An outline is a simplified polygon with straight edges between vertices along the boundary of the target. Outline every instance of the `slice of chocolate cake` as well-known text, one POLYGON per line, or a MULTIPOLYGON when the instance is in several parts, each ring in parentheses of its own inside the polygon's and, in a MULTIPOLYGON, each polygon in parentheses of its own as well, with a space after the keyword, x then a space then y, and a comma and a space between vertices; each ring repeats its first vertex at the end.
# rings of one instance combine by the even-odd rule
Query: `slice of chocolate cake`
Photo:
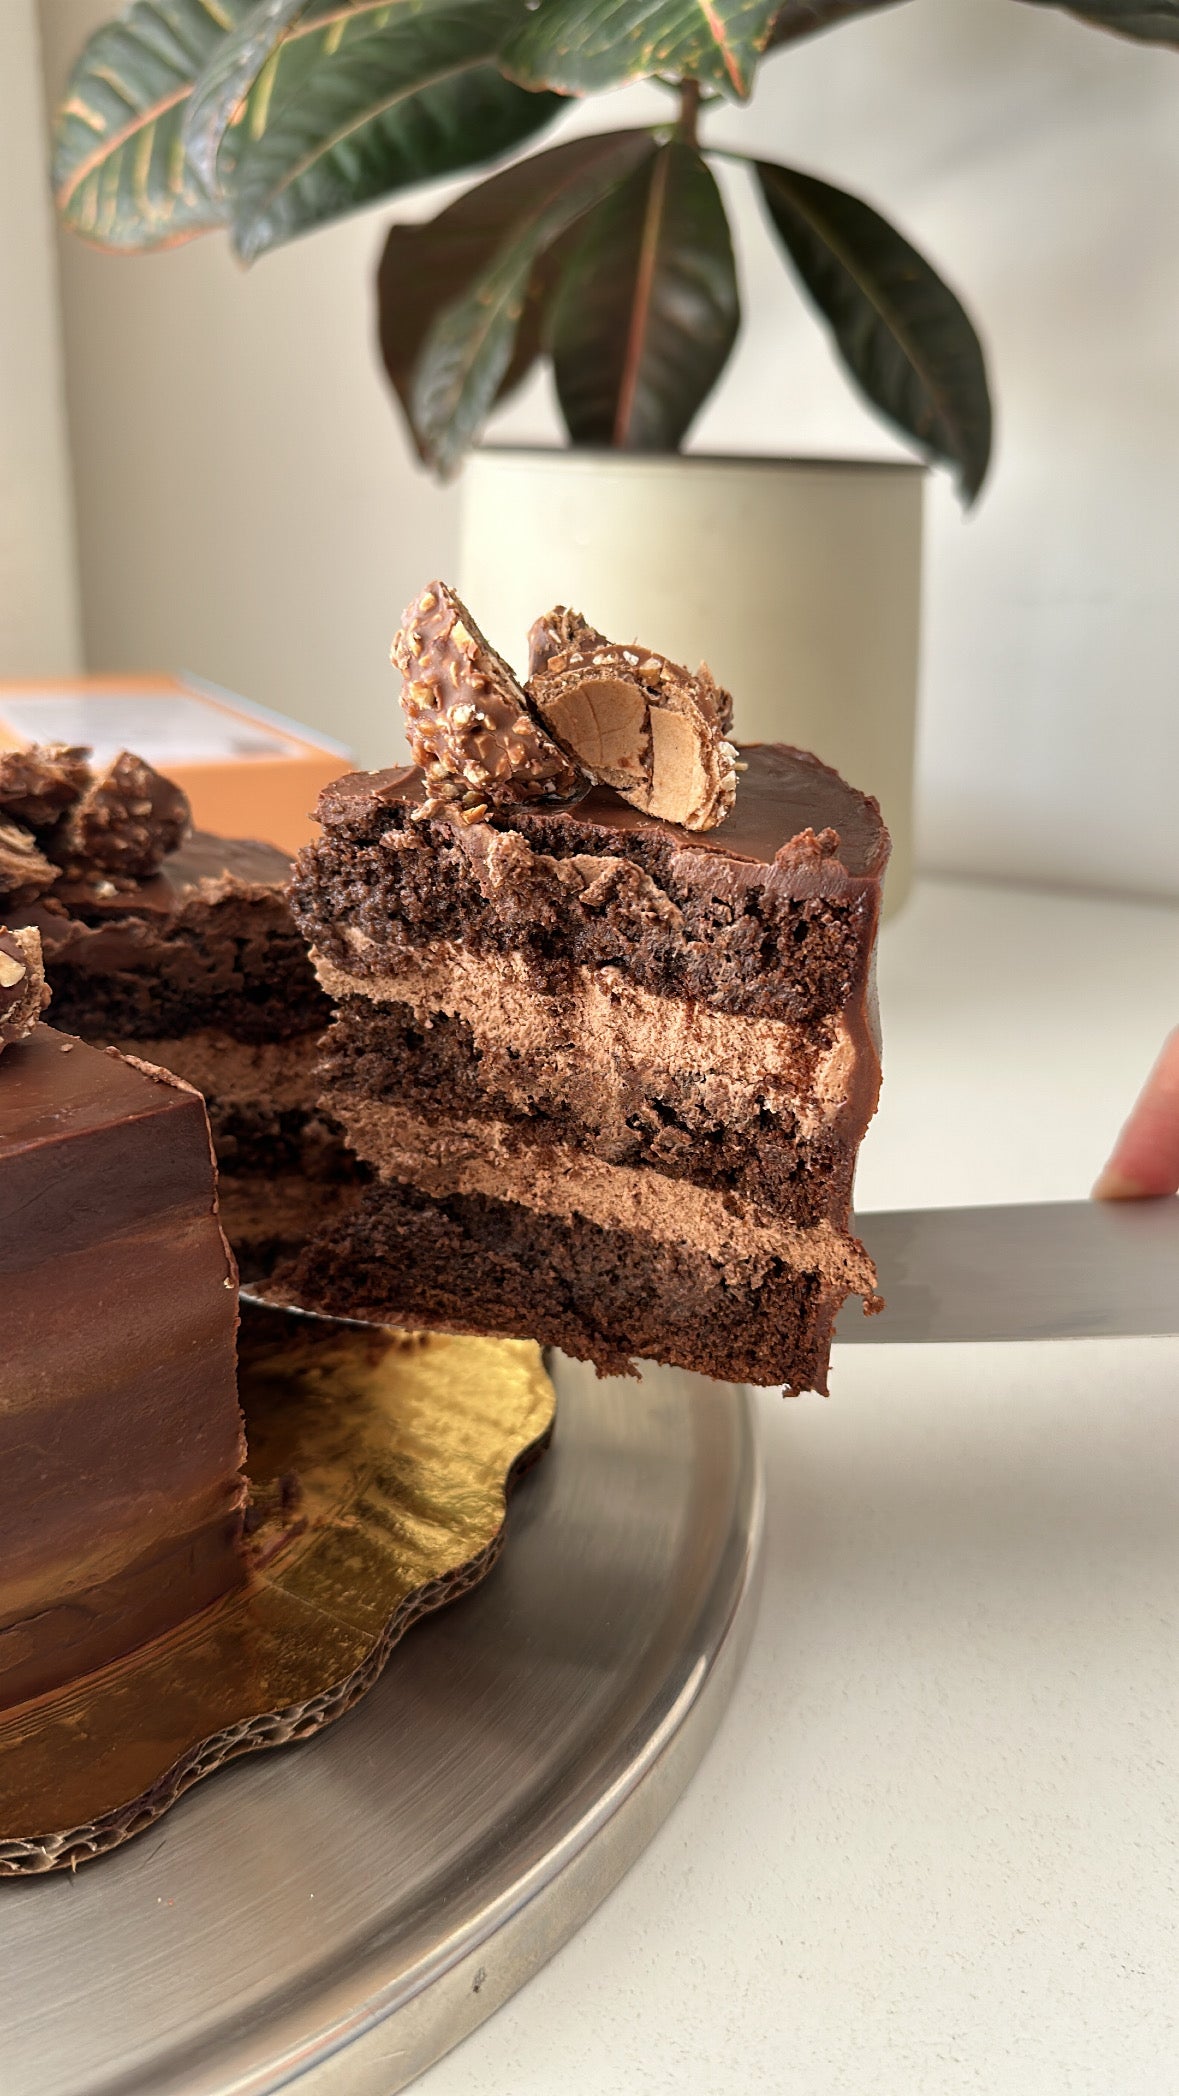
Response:
POLYGON ((51 748, 0 755, 0 817, 20 833, 11 861, 16 895, 0 896, 0 913, 39 929, 58 1021, 94 1044, 112 1044, 172 1070, 202 1091, 208 1107, 221 1176, 221 1216, 246 1278, 257 1279, 301 1242, 311 1224, 354 1196, 361 1174, 335 1126, 317 1106, 316 1045, 330 1014, 284 897, 292 866, 284 853, 264 843, 189 835, 183 795, 138 760, 124 755, 96 779, 82 751, 51 748), (30 872, 32 852, 41 860, 41 873, 30 872))
POLYGON ((428 767, 341 779, 321 799, 322 841, 301 853, 291 899, 338 1012, 327 1042, 325 1101, 377 1178, 356 1209, 310 1241, 294 1275, 300 1301, 335 1314, 536 1337, 615 1372, 643 1355, 728 1379, 824 1390, 834 1316, 849 1293, 874 1301, 874 1270, 849 1228, 853 1164, 880 1087, 871 969, 888 841, 877 806, 807 754, 777 745, 734 751, 722 741, 728 702, 709 678, 591 637, 580 691, 561 644, 587 628, 566 611, 551 615, 536 682, 510 694, 576 766, 584 790, 559 804, 546 797, 556 774, 548 748, 534 769, 505 706, 501 663, 489 680, 473 621, 440 583, 410 607, 397 653, 414 661, 415 712, 429 719, 428 767), (625 793, 588 783, 605 753, 625 793), (438 605, 460 640, 449 654, 438 605), (498 700, 494 718, 480 703, 490 683, 498 700))
POLYGON ((0 1056, 0 1710, 27 1701, 110 1662, 187 1619, 245 1579, 241 1548, 244 1444, 236 1391, 237 1276, 217 1218, 214 1167, 205 1109, 198 1094, 165 1074, 37 1024, 0 1056))

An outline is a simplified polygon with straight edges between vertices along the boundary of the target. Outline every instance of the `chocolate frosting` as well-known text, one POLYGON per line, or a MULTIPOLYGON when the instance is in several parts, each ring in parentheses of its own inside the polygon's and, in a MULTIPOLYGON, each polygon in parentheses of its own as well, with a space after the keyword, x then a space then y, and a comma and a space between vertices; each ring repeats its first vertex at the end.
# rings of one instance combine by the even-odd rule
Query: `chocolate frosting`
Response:
POLYGON ((208 1124, 200 1095, 167 1075, 41 1026, 0 1059, 0 1301, 3 1324, 3 1402, 0 1406, 0 1710, 85 1673, 181 1621, 245 1577, 240 1551, 243 1443, 235 1377, 236 1275, 218 1220, 208 1124))

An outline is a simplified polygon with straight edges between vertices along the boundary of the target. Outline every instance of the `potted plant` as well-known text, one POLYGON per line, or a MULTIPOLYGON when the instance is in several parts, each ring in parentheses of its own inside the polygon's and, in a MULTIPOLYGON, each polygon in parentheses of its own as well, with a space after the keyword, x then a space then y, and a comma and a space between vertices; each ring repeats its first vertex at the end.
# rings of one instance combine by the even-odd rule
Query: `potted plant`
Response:
MULTIPOLYGON (((743 163, 788 266, 824 321, 852 383, 923 459, 950 469, 967 504, 984 484, 992 441, 984 354, 963 305, 927 260, 869 204, 807 171, 748 157, 718 143, 723 104, 746 101, 764 58, 893 0, 504 0, 138 0, 86 44, 56 118, 53 184, 62 221, 92 243, 121 250, 158 249, 223 226, 244 261, 363 204, 493 161, 506 162, 428 221, 392 225, 377 275, 383 361, 421 459, 439 476, 453 475, 509 393, 546 358, 573 449, 541 455, 477 451, 467 477, 461 580, 503 643, 552 595, 577 598, 595 622, 710 661, 738 695, 738 729, 804 739, 880 794, 899 843, 894 901, 907 876, 922 487, 918 467, 682 458, 684 437, 727 363, 741 318, 733 242, 713 163, 743 163), (667 110, 645 126, 536 144, 575 99, 641 78, 665 93, 667 110)), ((1179 0, 1070 0, 1066 13, 1130 37, 1179 43, 1179 0)))

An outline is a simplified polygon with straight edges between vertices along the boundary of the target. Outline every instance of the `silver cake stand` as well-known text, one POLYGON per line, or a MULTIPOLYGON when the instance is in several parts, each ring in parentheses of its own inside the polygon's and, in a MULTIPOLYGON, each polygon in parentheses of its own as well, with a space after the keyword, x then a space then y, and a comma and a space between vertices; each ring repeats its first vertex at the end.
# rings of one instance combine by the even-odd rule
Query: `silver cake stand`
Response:
POLYGON ((759 1557, 761 1480, 750 1402, 741 1392, 673 1371, 650 1368, 639 1381, 608 1380, 557 1356, 558 1417, 554 1447, 513 1498, 507 1552, 478 1591, 411 1631, 371 1695, 339 1724, 300 1747, 242 1762, 193 1790, 154 1830, 76 1874, 0 1883, 0 2084, 4 2096, 263 2096, 296 2080, 302 2096, 393 2096, 497 2007, 551 1955, 610 1890, 668 1813, 709 1743, 746 1645, 759 1557))

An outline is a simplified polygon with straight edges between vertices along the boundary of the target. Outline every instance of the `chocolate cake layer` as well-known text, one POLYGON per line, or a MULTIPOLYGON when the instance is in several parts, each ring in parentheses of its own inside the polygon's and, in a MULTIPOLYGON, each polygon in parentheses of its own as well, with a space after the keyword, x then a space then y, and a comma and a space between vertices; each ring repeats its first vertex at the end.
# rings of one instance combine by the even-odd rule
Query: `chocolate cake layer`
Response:
POLYGON ((345 1148, 341 1128, 320 1109, 319 1034, 303 1034, 277 1041, 245 1042, 209 1027, 179 1036, 155 1036, 135 1043, 137 1053, 161 1067, 177 1070, 205 1096, 222 1183, 239 1172, 297 1171, 313 1181, 356 1177, 357 1164, 345 1148))
POLYGON ((756 1283, 735 1280, 690 1245, 659 1243, 638 1232, 620 1233, 578 1217, 560 1219, 476 1193, 435 1201, 409 1187, 391 1184, 369 1189, 358 1207, 303 1248, 297 1279, 305 1298, 337 1313, 431 1328, 533 1337, 611 1373, 627 1373, 638 1355, 730 1380, 823 1390, 836 1300, 815 1273, 797 1274, 782 1262, 763 1272, 756 1283))
POLYGON ((581 1143, 589 1155, 611 1164, 650 1168, 673 1179, 740 1195, 745 1201, 807 1223, 846 1212, 853 1160, 840 1130, 815 1113, 810 1098, 775 1085, 761 1066, 744 1081, 698 1054, 677 1068, 630 1060, 623 1052, 599 1061, 591 1040, 570 1028, 568 1049, 554 1054, 491 1045, 464 1016, 346 995, 324 1043, 322 1078, 345 1127, 380 1104, 407 1107, 424 1122, 445 1127, 483 1117, 493 1120, 503 1152, 526 1158, 536 1142, 581 1143))
POLYGON ((710 831, 692 833, 642 815, 602 787, 568 807, 498 805, 478 822, 423 802, 421 780, 409 771, 338 781, 321 803, 325 837, 301 856, 291 897, 338 1015, 324 1046, 325 1103, 378 1180, 355 1214, 312 1243, 298 1268, 297 1292, 312 1307, 542 1336, 611 1368, 643 1352, 733 1378, 822 1387, 833 1316, 847 1293, 875 1294, 872 1266, 847 1230, 855 1153, 876 1101, 880 1073, 870 969, 888 841, 874 805, 809 757, 783 748, 748 749, 733 815, 710 831), (446 1282, 442 1249, 463 1243, 467 1255, 446 1282))
POLYGON ((236 1275, 216 1213, 214 1167, 205 1110, 198 1094, 160 1072, 96 1050, 42 1025, 0 1061, 0 1303, 4 1337, 0 1427, 0 1708, 28 1699, 101 1665, 175 1625, 240 1582, 244 1443, 235 1390, 236 1275))
POLYGON ((198 833, 168 858, 154 878, 120 890, 109 883, 60 883, 24 914, 41 932, 57 1017, 90 1038, 128 1041, 215 1027, 242 1042, 263 1042, 321 1030, 328 1012, 284 897, 291 861, 276 848, 246 840, 229 840, 198 833))
POLYGON ((291 892, 295 915, 323 958, 355 976, 379 975, 405 951, 443 941, 477 955, 519 954, 538 989, 560 988, 568 965, 624 967, 631 982, 657 996, 699 999, 718 1012, 812 1022, 842 1008, 859 990, 866 953, 874 941, 887 839, 876 808, 811 757, 776 746, 752 746, 733 813, 712 832, 690 833, 642 816, 606 788, 596 788, 570 808, 518 807, 466 826, 445 816, 421 820, 423 780, 412 770, 346 777, 325 791, 320 808, 325 838, 300 855, 291 892), (824 850, 816 824, 837 835, 847 863, 824 850), (788 826, 810 803, 806 829, 797 837, 788 826))
POLYGON ((56 1019, 90 1041, 137 1052, 195 1085, 206 1098, 222 1180, 222 1213, 245 1279, 264 1277, 279 1255, 297 1245, 321 1215, 326 1186, 351 1190, 365 1174, 347 1151, 337 1124, 317 1106, 316 1045, 330 1012, 284 895, 291 868, 287 855, 270 845, 197 833, 165 858, 153 878, 123 885, 97 878, 58 881, 51 894, 25 906, 25 915, 42 933, 56 1019))

